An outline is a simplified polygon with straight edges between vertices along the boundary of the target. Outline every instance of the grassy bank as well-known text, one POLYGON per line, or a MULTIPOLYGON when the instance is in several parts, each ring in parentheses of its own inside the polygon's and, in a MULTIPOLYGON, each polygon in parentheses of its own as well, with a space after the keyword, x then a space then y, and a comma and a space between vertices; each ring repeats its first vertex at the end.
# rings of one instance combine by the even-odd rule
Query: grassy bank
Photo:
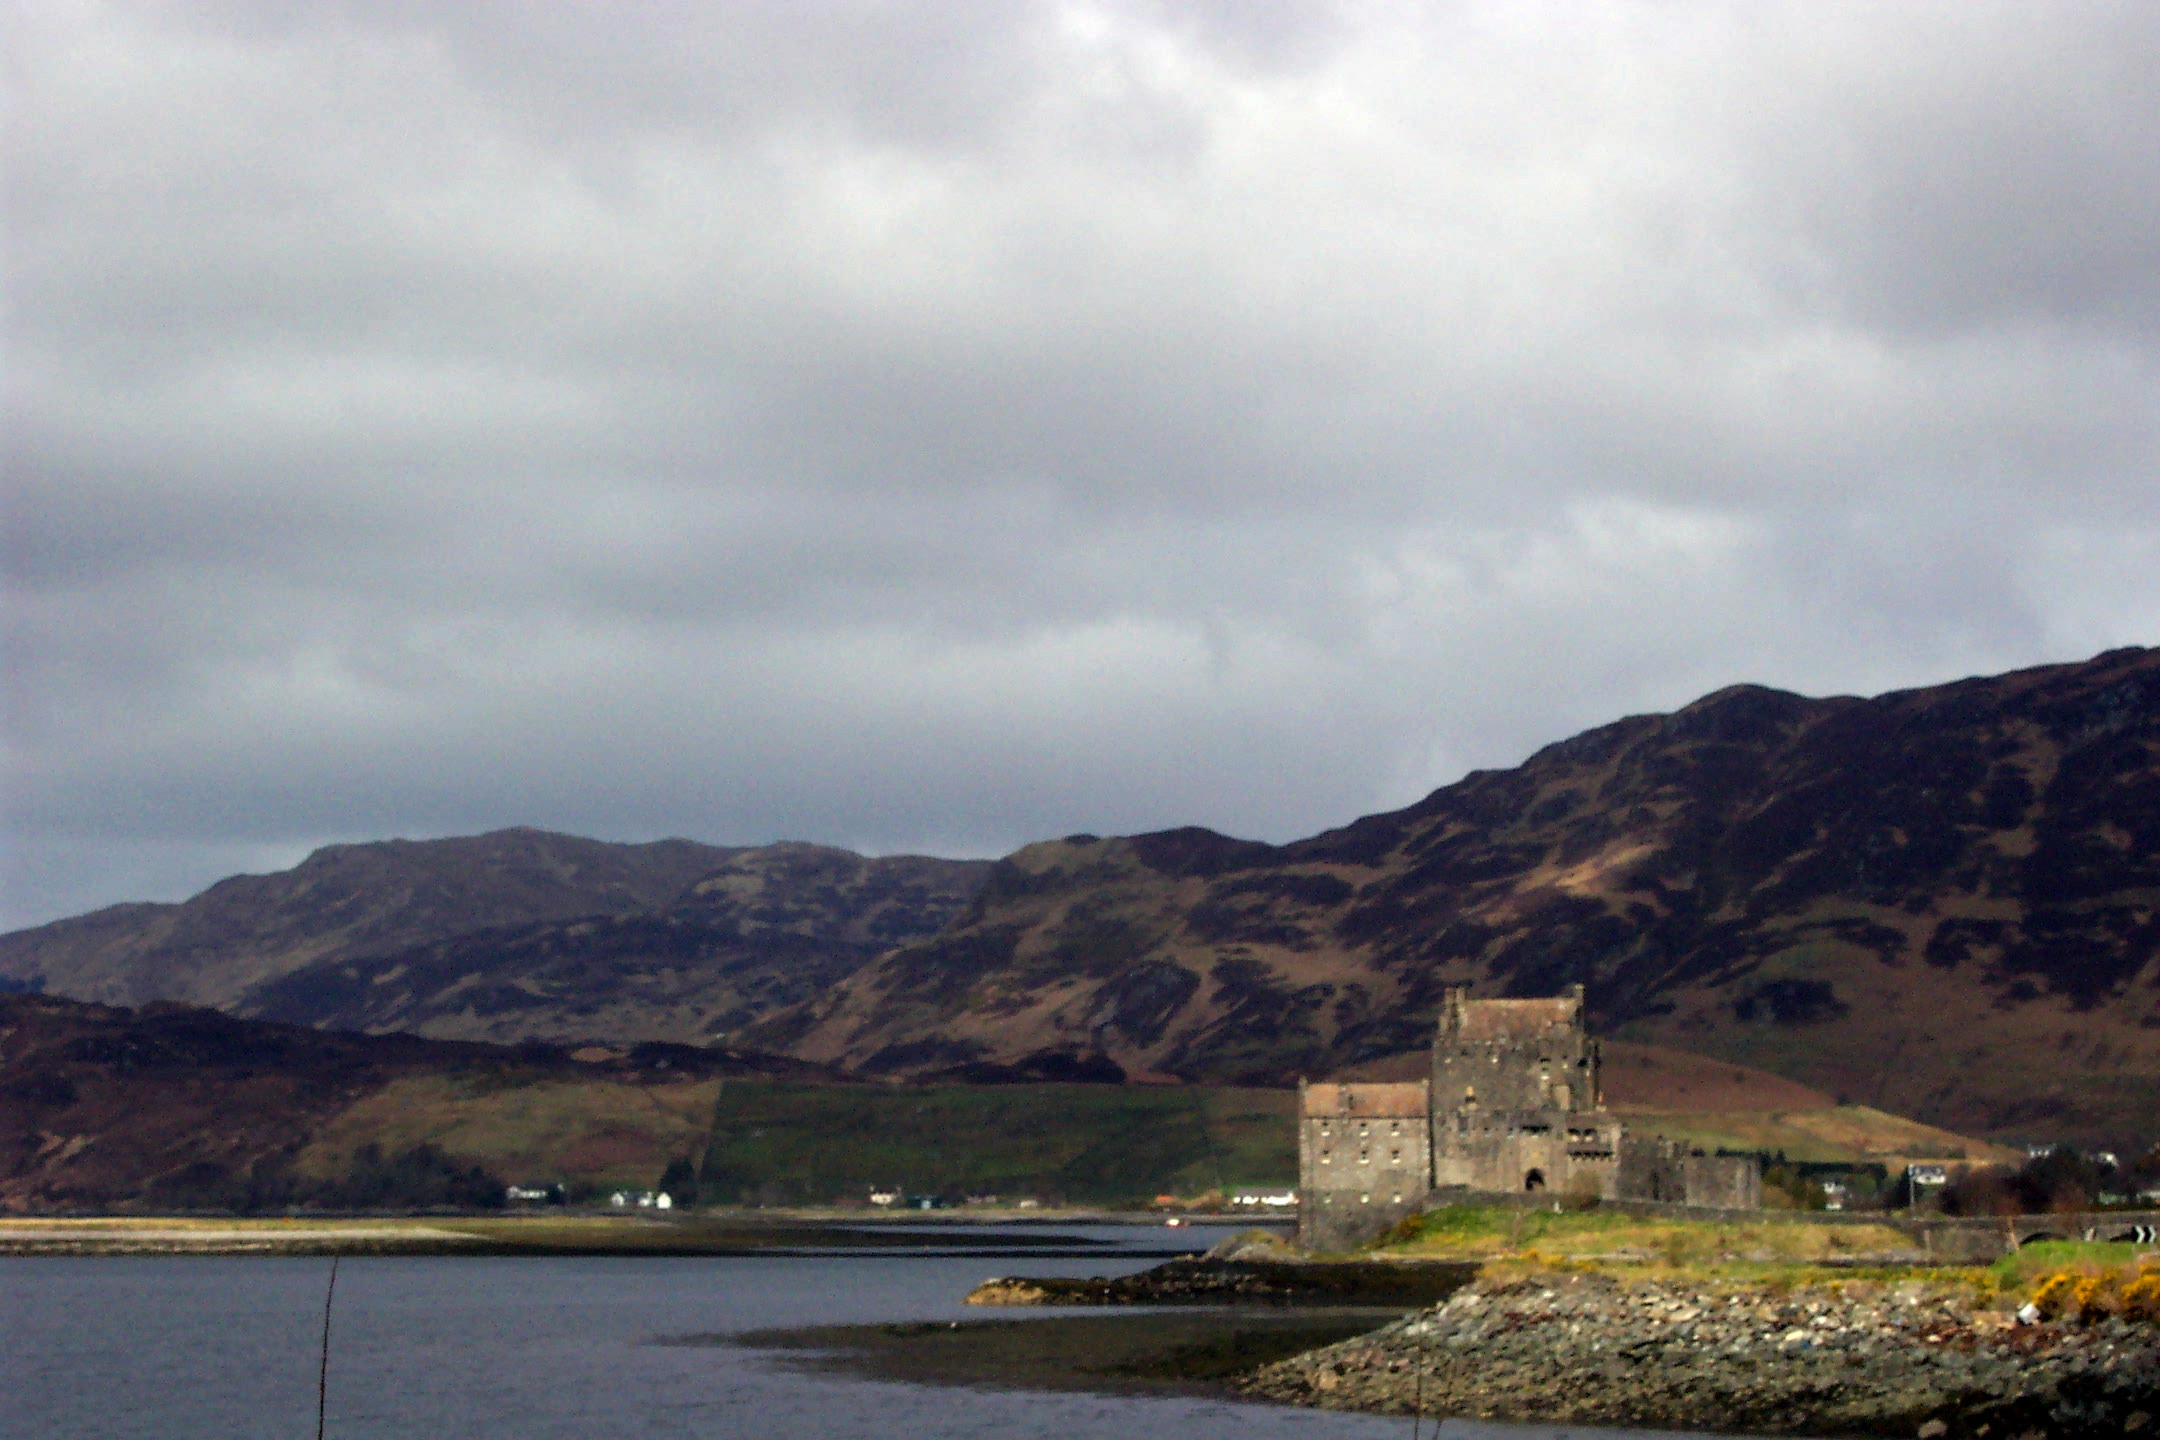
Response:
POLYGON ((1887 1225, 1811 1223, 1802 1218, 1720 1221, 1637 1217, 1602 1211, 1560 1212, 1456 1205, 1412 1217, 1371 1250, 1376 1257, 1475 1261, 1495 1280, 1518 1274, 1604 1272, 1647 1279, 1832 1288, 1892 1281, 1915 1284, 1983 1308, 2013 1308, 2032 1300, 2047 1314, 2110 1313, 2160 1317, 2160 1247, 2122 1243, 2040 1242, 1984 1266, 1916 1265, 1911 1239, 1887 1225))
POLYGON ((1439 1208, 1408 1219, 1378 1245, 1380 1252, 1395 1256, 1548 1263, 1655 1265, 1670 1268, 1844 1264, 1868 1257, 1903 1259, 1914 1251, 1912 1239, 1886 1225, 1829 1225, 1784 1218, 1723 1222, 1636 1216, 1606 1210, 1557 1211, 1463 1205, 1439 1208))

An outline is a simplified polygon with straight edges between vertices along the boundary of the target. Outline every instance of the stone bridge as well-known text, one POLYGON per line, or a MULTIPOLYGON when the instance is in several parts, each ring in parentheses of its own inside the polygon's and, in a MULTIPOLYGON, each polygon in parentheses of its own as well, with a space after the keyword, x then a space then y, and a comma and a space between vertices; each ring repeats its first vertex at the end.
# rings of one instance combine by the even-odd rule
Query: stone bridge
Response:
POLYGON ((2135 1211, 2110 1211, 1991 1217, 1909 1217, 1893 1212, 1868 1217, 1914 1236, 1927 1256, 1950 1263, 1992 1260, 2037 1241, 2056 1240, 2130 1241, 2160 1247, 2160 1209, 2135 1211))

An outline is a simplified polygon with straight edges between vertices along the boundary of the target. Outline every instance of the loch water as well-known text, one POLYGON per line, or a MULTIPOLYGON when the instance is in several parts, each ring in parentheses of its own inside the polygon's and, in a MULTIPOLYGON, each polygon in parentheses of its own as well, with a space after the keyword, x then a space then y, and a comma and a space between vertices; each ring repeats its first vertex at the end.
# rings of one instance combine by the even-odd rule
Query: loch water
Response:
MULTIPOLYGON (((1288 1409, 1185 1395, 1097 1394, 924 1386, 808 1372, 781 1355, 736 1345, 669 1343, 684 1338, 790 1326, 985 1318, 959 1303, 968 1289, 991 1274, 1122 1274, 1148 1266, 1167 1241, 1203 1248, 1222 1232, 1124 1227, 1058 1227, 1071 1243, 1000 1249, 998 1234, 976 1227, 926 1228, 911 1248, 688 1258, 352 1258, 341 1262, 336 1295, 326 1434, 336 1440, 414 1440, 481 1436, 536 1440, 754 1440, 795 1435, 850 1440, 1171 1440, 1393 1440, 1410 1432, 1407 1420, 1288 1409)), ((0 1258, 0 1434, 12 1440, 303 1440, 314 1433, 319 1336, 328 1260, 248 1257, 0 1258)), ((1551 1440, 1653 1433, 1448 1421, 1447 1440, 1551 1440)), ((1009 1312, 1015 1324, 1066 1311, 1009 1312)))

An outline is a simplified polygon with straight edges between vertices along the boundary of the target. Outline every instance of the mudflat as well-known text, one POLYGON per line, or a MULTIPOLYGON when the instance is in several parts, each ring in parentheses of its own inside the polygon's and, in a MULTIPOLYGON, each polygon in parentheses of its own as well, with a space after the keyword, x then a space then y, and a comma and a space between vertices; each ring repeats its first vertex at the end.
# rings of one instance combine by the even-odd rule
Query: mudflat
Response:
POLYGON ((1400 1316, 1400 1310, 1357 1307, 1283 1309, 1238 1307, 1079 1316, 812 1327, 678 1338, 672 1344, 733 1344, 784 1354, 792 1366, 819 1372, 916 1383, 1024 1389, 1082 1390, 1112 1393, 1155 1392, 1226 1393, 1230 1383, 1272 1363, 1375 1330, 1400 1316))

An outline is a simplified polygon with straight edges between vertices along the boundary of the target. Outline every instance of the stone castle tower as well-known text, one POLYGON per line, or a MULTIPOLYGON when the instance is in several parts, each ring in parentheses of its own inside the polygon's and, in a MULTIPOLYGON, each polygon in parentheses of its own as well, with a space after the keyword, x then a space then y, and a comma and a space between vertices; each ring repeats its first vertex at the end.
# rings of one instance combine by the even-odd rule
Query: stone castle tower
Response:
POLYGON ((1487 1191, 1541 1191, 1603 1197, 1615 1194, 1623 1127, 1602 1108, 1600 1045, 1584 1031, 1584 990, 1579 984, 1560 997, 1472 1001, 1461 986, 1447 991, 1432 1051, 1435 1188, 1458 1186, 1487 1191))
POLYGON ((1600 1044, 1586 1035, 1583 1024, 1583 986, 1576 985, 1561 997, 1470 1001, 1466 987, 1450 987, 1445 995, 1432 1052, 1433 1095, 1440 1106, 1510 1111, 1553 1110, 1567 1114, 1602 1109, 1600 1044))
POLYGON ((1461 986, 1447 991, 1436 1026, 1428 1079, 1410 1082, 1345 1082, 1300 1084, 1300 1235, 1306 1244, 1320 1249, 1347 1249, 1432 1203, 1437 1191, 1539 1193, 1588 1199, 1636 1199, 1715 1208, 1759 1208, 1760 1168, 1751 1156, 1705 1156, 1656 1137, 1633 1135, 1603 1105, 1600 1045, 1585 1029, 1584 990, 1578 985, 1559 997, 1472 1000, 1461 986))

